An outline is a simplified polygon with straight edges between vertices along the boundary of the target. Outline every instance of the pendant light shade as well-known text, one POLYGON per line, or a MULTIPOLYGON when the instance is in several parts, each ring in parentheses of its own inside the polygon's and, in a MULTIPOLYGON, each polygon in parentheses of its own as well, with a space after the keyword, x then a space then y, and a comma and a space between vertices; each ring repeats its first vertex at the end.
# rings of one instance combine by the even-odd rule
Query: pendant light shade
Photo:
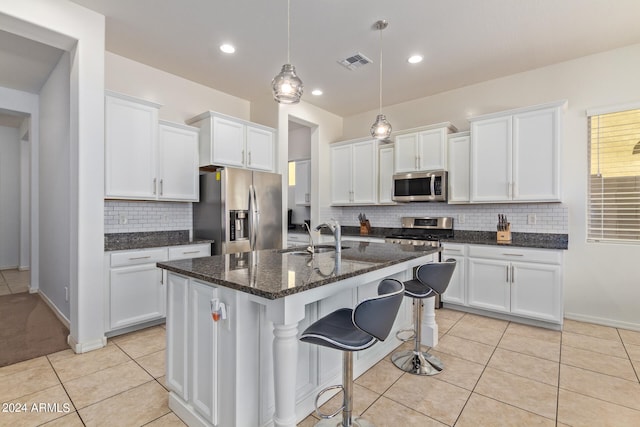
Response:
POLYGON ((287 63, 282 66, 281 72, 274 77, 272 81, 272 90, 274 98, 277 102, 284 104, 295 104, 299 102, 303 92, 303 84, 301 80, 297 75, 295 71, 295 67, 291 65, 290 56, 290 0, 287 0, 287 63))
POLYGON ((273 78, 272 83, 272 88, 274 99, 278 102, 284 104, 294 104, 299 102, 303 92, 303 84, 301 80, 296 74, 294 65, 288 64, 284 64, 280 73, 273 78))
POLYGON ((380 58, 379 65, 380 63, 379 82, 379 113, 370 130, 372 136, 377 139, 382 140, 387 139, 390 135, 393 128, 381 111, 382 105, 382 67, 383 63, 382 52, 382 30, 388 27, 388 22, 385 20, 379 20, 374 24, 374 28, 380 31, 380 58))

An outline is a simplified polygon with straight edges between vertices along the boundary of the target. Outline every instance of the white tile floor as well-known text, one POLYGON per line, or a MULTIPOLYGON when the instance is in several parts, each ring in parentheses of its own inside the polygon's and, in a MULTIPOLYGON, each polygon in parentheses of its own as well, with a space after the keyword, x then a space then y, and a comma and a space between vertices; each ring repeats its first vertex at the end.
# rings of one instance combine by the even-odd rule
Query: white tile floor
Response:
MULTIPOLYGON (((436 312, 441 334, 440 343, 432 351, 447 365, 441 374, 431 377, 418 377, 398 371, 386 357, 355 381, 355 408, 379 426, 430 426, 640 426, 640 333, 567 320, 563 333, 444 309, 436 312)), ((79 355, 67 350, 21 363, 0 368, 0 401, 3 405, 11 403, 42 403, 57 404, 58 411, 0 412, 0 426, 155 426, 184 425, 167 406, 167 392, 164 381, 165 347, 165 329, 159 326, 110 339, 106 348, 79 355)), ((316 418, 312 414, 299 425, 306 427, 315 424, 316 418)), ((326 403, 327 407, 337 407, 339 396, 326 403)))

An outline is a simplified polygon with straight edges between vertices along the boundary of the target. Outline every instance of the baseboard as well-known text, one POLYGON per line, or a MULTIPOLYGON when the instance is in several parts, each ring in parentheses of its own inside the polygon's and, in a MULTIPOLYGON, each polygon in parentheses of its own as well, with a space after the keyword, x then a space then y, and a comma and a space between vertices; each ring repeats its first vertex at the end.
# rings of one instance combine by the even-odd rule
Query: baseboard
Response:
POLYGON ((620 321, 611 319, 574 313, 566 313, 565 311, 564 317, 567 319, 595 324, 612 327, 631 330, 636 331, 640 331, 640 324, 620 321))
POLYGON ((66 328, 70 330, 70 321, 59 310, 47 296, 43 293, 37 290, 33 291, 30 290, 30 293, 38 293, 42 299, 51 309, 55 315, 66 327, 66 328))
POLYGON ((67 341, 67 342, 73 351, 78 354, 87 352, 105 347, 107 344, 107 338, 105 337, 98 339, 81 343, 78 343, 72 335, 69 335, 67 341))
POLYGON ((30 270, 30 266, 26 265, 28 266, 18 266, 18 270, 21 271, 28 271, 30 270))

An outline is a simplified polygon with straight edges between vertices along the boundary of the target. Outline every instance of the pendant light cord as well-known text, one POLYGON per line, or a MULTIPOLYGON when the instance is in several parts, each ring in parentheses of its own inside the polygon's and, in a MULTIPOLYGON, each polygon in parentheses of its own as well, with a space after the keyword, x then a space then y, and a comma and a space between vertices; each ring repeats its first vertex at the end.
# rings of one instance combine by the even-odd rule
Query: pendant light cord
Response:
POLYGON ((290 57, 290 0, 287 0, 288 4, 287 9, 287 64, 291 64, 290 57))
POLYGON ((383 58, 382 45, 382 32, 383 28, 380 28, 379 33, 380 31, 380 69, 379 76, 380 74, 379 89, 379 114, 381 114, 382 100, 382 75, 383 71, 382 62, 383 58))

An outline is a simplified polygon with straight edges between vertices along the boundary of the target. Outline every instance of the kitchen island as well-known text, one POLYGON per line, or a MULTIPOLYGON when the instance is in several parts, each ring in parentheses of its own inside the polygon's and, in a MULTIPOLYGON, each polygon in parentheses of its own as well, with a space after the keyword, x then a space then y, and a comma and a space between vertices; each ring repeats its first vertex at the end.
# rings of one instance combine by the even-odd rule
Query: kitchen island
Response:
MULTIPOLYGON (((331 250, 311 256, 302 249, 267 250, 158 263, 159 267, 168 270, 167 355, 167 384, 170 390, 169 404, 172 410, 189 425, 214 426, 294 426, 312 411, 317 392, 328 385, 339 384, 341 375, 340 352, 298 342, 298 334, 314 321, 338 308, 354 306, 358 301, 376 294, 378 282, 387 277, 408 280, 415 266, 432 261, 439 248, 423 250, 391 244, 360 242, 344 242, 342 252, 337 254, 331 250), (216 317, 226 315, 226 319, 213 320, 212 311, 216 317)), ((371 367, 400 343, 395 337, 395 331, 411 326, 411 300, 405 299, 388 340, 356 354, 353 371, 356 377, 371 367)), ((432 304, 425 304, 426 320, 434 326, 428 330, 437 336, 432 304)))

